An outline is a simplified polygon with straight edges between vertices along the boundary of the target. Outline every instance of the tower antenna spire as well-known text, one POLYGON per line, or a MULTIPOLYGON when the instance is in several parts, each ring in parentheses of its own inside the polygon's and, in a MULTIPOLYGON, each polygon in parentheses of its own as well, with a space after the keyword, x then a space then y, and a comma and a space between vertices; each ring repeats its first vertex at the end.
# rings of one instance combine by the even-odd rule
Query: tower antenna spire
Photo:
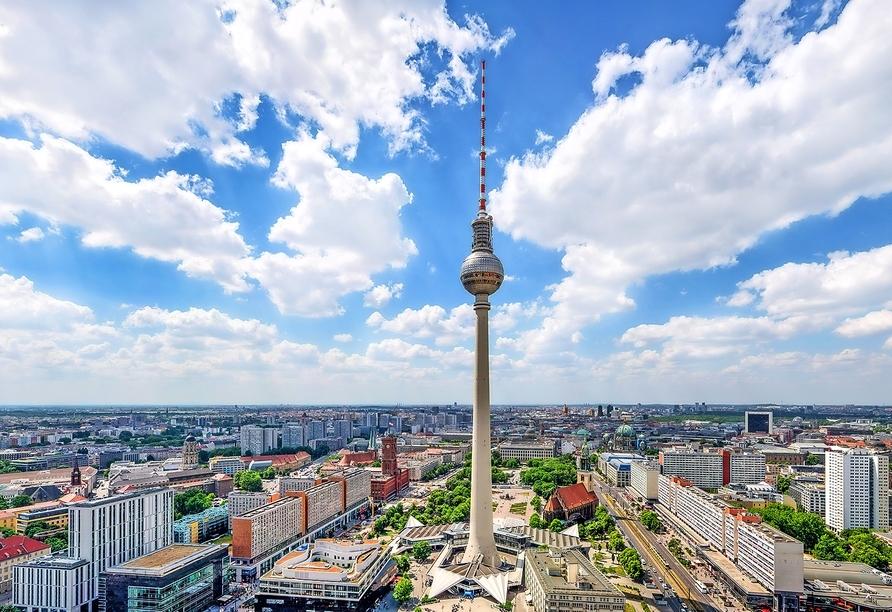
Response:
POLYGON ((486 102, 485 93, 485 60, 481 60, 481 99, 480 126, 480 150, 479 154, 480 164, 480 185, 479 210, 485 212, 487 200, 486 197, 486 161, 485 138, 485 125, 486 119, 485 106, 486 102))

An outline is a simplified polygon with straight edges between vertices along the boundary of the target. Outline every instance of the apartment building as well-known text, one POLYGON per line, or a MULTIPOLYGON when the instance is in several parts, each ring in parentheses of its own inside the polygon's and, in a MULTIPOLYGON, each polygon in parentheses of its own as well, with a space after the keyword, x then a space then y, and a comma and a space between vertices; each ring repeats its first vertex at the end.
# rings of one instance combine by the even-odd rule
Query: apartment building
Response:
POLYGON ((240 516, 254 509, 265 505, 269 503, 270 497, 268 493, 264 492, 255 492, 233 491, 227 497, 228 524, 230 531, 232 527, 232 519, 237 516, 240 516))
POLYGON ((296 497, 286 497, 232 518, 232 565, 236 571, 236 581, 253 580, 271 567, 277 556, 290 545, 296 543, 304 533, 304 500, 296 497))
POLYGON ((278 437, 281 430, 275 428, 250 425, 240 427, 240 436, 241 454, 244 455, 250 454, 254 456, 259 456, 264 454, 269 450, 277 448, 278 444, 278 437))
POLYGON ((761 522, 760 517, 750 514, 743 509, 730 506, 684 479, 662 475, 659 479, 659 503, 709 543, 710 547, 722 553, 756 581, 775 594, 777 609, 785 609, 803 593, 803 547, 802 543, 761 522))
POLYGON ((746 484, 757 484, 765 481, 766 473, 766 456, 761 453, 730 453, 729 464, 730 471, 728 482, 746 484))
POLYGON ((797 480, 792 483, 789 489, 788 493, 797 503, 802 510, 819 515, 824 518, 826 511, 826 494, 825 485, 819 482, 803 481, 797 480))
POLYGON ((658 499, 658 485, 660 473, 660 467, 658 462, 654 461, 636 461, 631 464, 630 471, 630 486, 644 499, 650 501, 654 501, 658 499))
POLYGON ((33 559, 50 554, 50 547, 44 543, 24 536, 16 535, 0 539, 0 593, 6 593, 12 589, 13 579, 13 570, 14 566, 33 559))
POLYGON ((825 480, 826 502, 825 521, 828 527, 838 533, 844 529, 861 527, 886 531, 889 526, 889 509, 888 505, 889 483, 889 457, 870 450, 833 447, 825 454, 825 480))
POLYGON ((678 477, 691 482, 695 486, 707 489, 717 489, 723 485, 723 456, 717 453, 708 453, 687 449, 667 451, 660 451, 659 460, 662 467, 662 475, 669 477, 678 477))
POLYGON ((292 448, 300 447, 306 445, 308 440, 307 438, 306 427, 299 423, 288 422, 282 427, 282 446, 292 448))
POLYGON ((76 503, 69 506, 69 546, 66 551, 16 566, 14 570, 13 603, 28 612, 78 612, 99 598, 99 572, 173 544, 173 490, 156 488, 110 497, 76 503))

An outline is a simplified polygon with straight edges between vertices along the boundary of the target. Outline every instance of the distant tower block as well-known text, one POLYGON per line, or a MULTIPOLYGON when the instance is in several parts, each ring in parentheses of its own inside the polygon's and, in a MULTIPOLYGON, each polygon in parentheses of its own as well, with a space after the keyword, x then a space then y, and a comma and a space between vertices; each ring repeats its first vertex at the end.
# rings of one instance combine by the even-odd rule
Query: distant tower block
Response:
POLYGON ((198 444, 194 436, 190 434, 186 438, 184 442, 181 469, 184 470, 188 470, 197 469, 199 466, 198 444))
POLYGON ((485 61, 481 65, 480 168, 480 183, 479 206, 477 217, 472 223, 472 252, 461 265, 460 279, 465 289, 476 298, 473 306, 476 316, 475 357, 475 381, 472 432, 472 460, 470 530, 468 543, 463 559, 464 563, 473 563, 480 555, 484 565, 497 568, 501 565, 494 538, 492 499, 489 355, 488 314, 490 309, 489 296, 498 290, 504 279, 504 272, 501 260, 493 253, 492 238, 493 219, 486 211, 485 165, 486 156, 485 143, 485 61))

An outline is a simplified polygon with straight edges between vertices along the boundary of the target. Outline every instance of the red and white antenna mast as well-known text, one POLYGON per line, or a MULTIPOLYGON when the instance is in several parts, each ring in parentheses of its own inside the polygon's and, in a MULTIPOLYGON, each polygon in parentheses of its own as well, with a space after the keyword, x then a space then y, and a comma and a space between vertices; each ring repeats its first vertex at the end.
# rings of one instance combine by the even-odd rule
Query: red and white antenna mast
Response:
POLYGON ((481 61, 481 102, 480 125, 481 138, 479 155, 480 161, 480 187, 479 210, 485 212, 486 210, 486 189, 485 185, 486 179, 486 161, 485 138, 485 124, 486 120, 485 109, 485 60, 481 61))

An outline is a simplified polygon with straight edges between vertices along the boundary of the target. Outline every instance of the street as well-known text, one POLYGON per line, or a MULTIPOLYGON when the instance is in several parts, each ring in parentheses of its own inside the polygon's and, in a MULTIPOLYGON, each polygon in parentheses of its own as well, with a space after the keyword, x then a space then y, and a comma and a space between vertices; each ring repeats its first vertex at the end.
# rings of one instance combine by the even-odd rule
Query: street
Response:
POLYGON ((676 594, 676 598, 668 596, 668 589, 663 591, 674 612, 680 612, 683 605, 690 605, 693 609, 702 612, 721 612, 725 608, 717 606, 710 597, 700 592, 695 585, 695 579, 687 568, 681 565, 671 552, 666 548, 656 535, 643 528, 631 512, 625 493, 598 479, 600 498, 615 520, 618 528, 647 563, 651 580, 658 580, 661 576, 676 594))

